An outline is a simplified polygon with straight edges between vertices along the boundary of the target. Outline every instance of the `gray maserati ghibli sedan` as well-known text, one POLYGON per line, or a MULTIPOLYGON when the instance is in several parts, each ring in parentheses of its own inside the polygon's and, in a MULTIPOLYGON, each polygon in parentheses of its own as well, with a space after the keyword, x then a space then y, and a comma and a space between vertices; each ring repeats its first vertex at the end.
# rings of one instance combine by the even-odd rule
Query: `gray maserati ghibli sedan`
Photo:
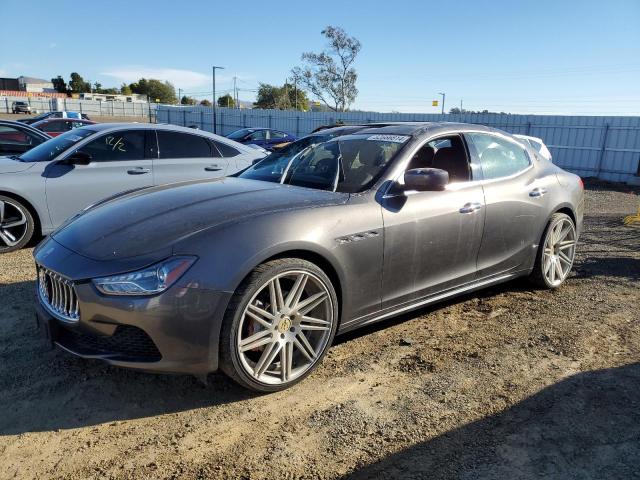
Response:
POLYGON ((88 207, 44 240, 34 252, 37 271, 37 317, 52 342, 75 355, 148 371, 186 373, 206 378, 206 374, 220 369, 244 387, 265 392, 285 389, 309 375, 323 358, 335 335, 448 298, 519 277, 528 277, 541 288, 558 288, 569 276, 583 219, 583 186, 580 178, 559 168, 507 133, 482 126, 447 123, 405 123, 372 126, 303 148, 297 155, 268 157, 231 178, 184 182, 141 189, 88 207))
POLYGON ((204 131, 168 125, 124 123, 120 124, 96 124, 74 129, 22 153, 0 157, 0 253, 16 250, 26 245, 34 234, 46 235, 88 205, 120 192, 184 180, 210 179, 238 172, 265 156, 265 152, 204 131))

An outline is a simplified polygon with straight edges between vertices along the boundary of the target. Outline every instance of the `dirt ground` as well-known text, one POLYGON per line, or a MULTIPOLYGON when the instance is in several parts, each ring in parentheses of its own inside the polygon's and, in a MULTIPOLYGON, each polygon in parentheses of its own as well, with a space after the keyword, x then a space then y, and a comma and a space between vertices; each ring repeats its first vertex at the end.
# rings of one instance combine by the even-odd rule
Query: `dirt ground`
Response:
POLYGON ((640 227, 622 226, 622 216, 634 212, 639 202, 638 192, 617 184, 589 183, 586 224, 572 276, 559 291, 535 291, 523 282, 513 282, 413 313, 339 338, 316 373, 289 391, 261 396, 246 392, 221 375, 212 375, 206 387, 189 377, 151 375, 109 367, 94 361, 83 361, 58 350, 49 350, 36 330, 32 305, 34 274, 30 249, 0 257, 0 478, 62 478, 83 479, 176 478, 193 479, 216 478, 462 478, 514 479, 551 478, 640 478, 640 227))
MULTIPOLYGON (((96 122, 100 123, 123 122, 129 122, 148 123, 149 121, 148 117, 136 116, 102 116, 90 115, 90 119, 96 122)), ((0 113, 0 119, 5 120, 9 120, 16 121, 20 119, 30 117, 30 115, 22 114, 12 114, 0 113)))

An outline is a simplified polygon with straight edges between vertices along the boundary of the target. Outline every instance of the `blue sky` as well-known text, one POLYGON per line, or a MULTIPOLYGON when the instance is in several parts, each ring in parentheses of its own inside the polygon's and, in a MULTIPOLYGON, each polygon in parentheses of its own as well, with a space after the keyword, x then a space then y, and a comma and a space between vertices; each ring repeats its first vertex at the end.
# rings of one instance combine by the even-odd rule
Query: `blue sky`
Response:
POLYGON ((0 15, 4 20, 0 35, 0 76, 24 75, 47 78, 76 71, 92 81, 98 81, 104 86, 118 86, 144 76, 171 81, 178 88, 202 98, 211 96, 211 64, 227 67, 216 76, 219 91, 231 89, 233 76, 238 76, 242 99, 251 100, 259 82, 282 84, 303 51, 319 51, 325 44, 320 32, 325 25, 339 25, 362 42, 363 47, 357 62, 359 96, 352 108, 380 111, 438 112, 430 103, 440 91, 447 94, 446 108, 459 105, 462 99, 464 108, 519 113, 617 114, 637 116, 640 112, 640 0, 566 0, 384 1, 239 1, 110 1, 96 4, 15 0, 1 0, 0 15))

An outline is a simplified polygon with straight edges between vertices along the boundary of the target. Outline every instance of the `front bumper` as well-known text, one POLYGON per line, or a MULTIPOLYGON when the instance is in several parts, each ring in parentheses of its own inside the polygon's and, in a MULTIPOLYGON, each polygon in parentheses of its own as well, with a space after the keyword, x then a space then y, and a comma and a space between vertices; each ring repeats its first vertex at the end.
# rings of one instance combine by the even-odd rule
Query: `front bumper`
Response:
MULTIPOLYGON (((75 321, 65 320, 44 306, 36 285, 36 313, 39 325, 43 326, 50 341, 72 354, 85 358, 99 359, 117 366, 155 372, 182 373, 201 375, 217 370, 220 327, 231 293, 198 288, 198 282, 182 280, 161 294, 145 297, 104 296, 88 281, 74 281, 79 308, 79 319, 75 321)), ((66 272, 57 272, 62 275, 66 272)))

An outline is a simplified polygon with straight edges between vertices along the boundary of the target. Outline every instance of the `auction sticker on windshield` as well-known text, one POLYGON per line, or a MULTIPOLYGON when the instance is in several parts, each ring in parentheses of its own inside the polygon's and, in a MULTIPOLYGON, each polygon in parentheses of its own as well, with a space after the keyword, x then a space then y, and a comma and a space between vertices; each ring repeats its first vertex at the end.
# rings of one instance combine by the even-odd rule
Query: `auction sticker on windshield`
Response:
POLYGON ((407 141, 410 137, 409 136, 399 135, 378 134, 372 135, 367 138, 367 140, 374 141, 382 141, 398 143, 403 143, 407 141))

